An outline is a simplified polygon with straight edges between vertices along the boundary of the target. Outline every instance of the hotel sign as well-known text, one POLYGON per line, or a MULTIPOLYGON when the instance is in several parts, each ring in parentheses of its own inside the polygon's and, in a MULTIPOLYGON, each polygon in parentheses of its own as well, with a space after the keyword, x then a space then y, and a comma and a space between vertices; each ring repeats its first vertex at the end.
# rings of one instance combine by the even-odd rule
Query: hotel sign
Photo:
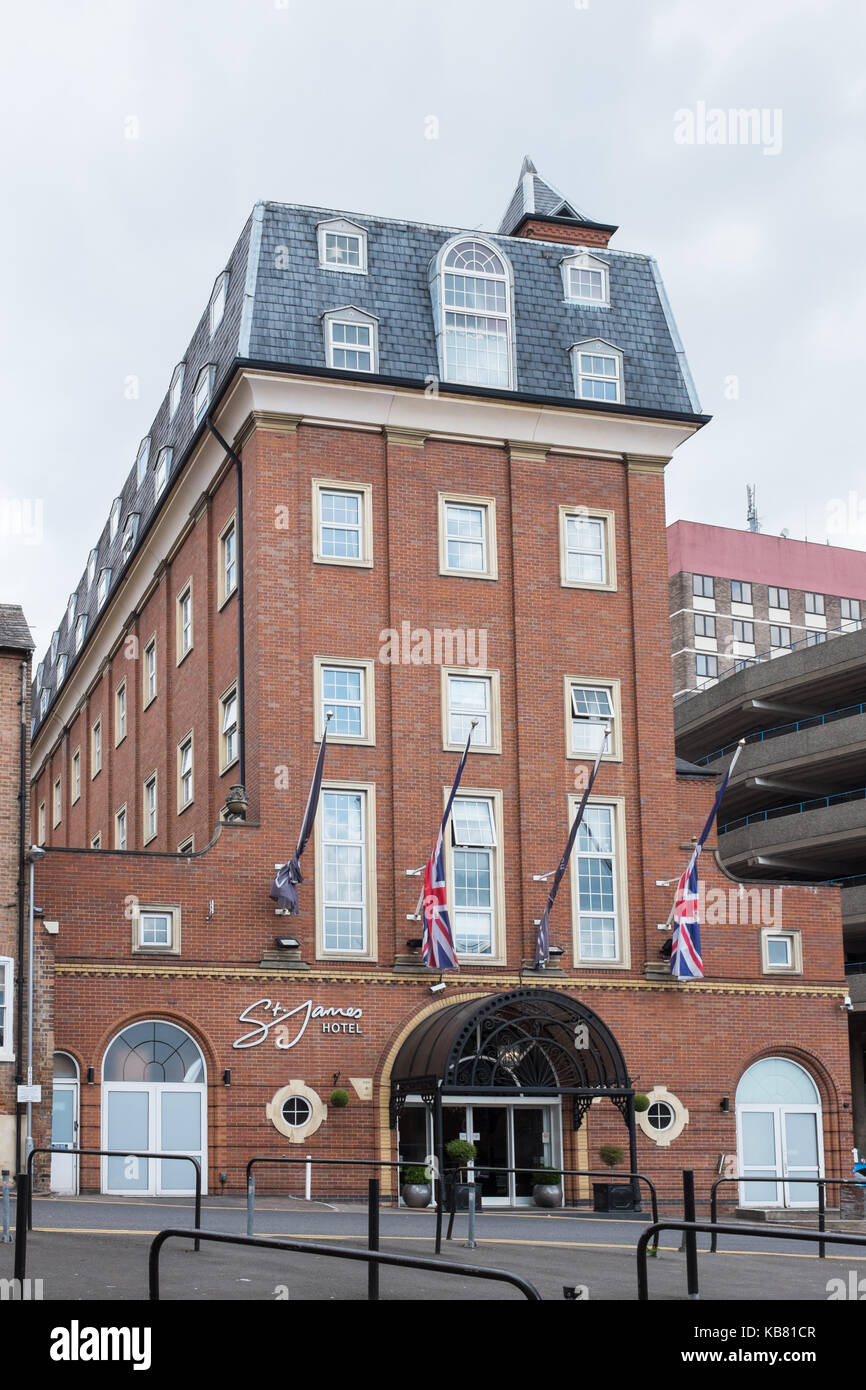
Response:
POLYGON ((262 998, 247 1006, 237 1018, 240 1023, 254 1025, 252 1029, 235 1040, 232 1045, 234 1049, 245 1049, 260 1045, 269 1035, 273 1034, 274 1044, 279 1050, 288 1050, 300 1042, 312 1020, 319 1023, 323 1034, 361 1034, 360 1020, 364 1011, 358 1007, 339 1008, 316 1005, 310 999, 292 1008, 286 1008, 278 1001, 262 998))

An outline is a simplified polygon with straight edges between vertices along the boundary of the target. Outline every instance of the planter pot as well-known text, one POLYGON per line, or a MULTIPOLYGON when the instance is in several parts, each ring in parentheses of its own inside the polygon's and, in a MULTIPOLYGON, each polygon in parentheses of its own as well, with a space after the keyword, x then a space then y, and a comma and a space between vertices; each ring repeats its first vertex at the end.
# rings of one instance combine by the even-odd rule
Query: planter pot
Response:
POLYGON ((562 1207, 562 1187, 558 1184, 544 1184, 533 1186, 533 1198, 536 1205, 545 1208, 562 1207))
POLYGON ((406 1183, 401 1190, 401 1195, 406 1206, 414 1208, 425 1208, 430 1204, 432 1196, 432 1187, 430 1183, 406 1183))

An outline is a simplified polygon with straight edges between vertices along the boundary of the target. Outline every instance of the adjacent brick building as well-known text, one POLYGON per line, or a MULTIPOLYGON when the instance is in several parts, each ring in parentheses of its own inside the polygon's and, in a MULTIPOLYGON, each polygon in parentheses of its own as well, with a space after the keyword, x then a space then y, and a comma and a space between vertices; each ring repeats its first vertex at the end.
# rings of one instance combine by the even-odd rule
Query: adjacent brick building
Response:
MULTIPOLYGON (((82 1139, 200 1153, 211 1185, 237 1189, 250 1154, 306 1151, 322 1156, 424 1159, 434 1141, 430 1108, 441 1097, 446 1138, 475 1133, 486 1166, 596 1166, 600 1144, 615 1140, 656 1176, 693 1164, 708 1178, 722 1153, 733 1154, 758 1082, 812 1117, 816 1167, 845 1168, 852 1134, 838 891, 782 886, 769 907, 745 896, 706 853, 704 876, 721 920, 705 927, 706 980, 688 987, 671 982, 663 952, 672 888, 657 881, 678 874, 709 808, 712 783, 674 757, 663 473, 672 452, 704 423, 654 261, 606 246, 613 227, 585 219, 526 164, 502 227, 494 236, 272 203, 253 210, 36 677, 33 740, 33 829, 49 850, 37 876, 47 912, 58 921, 58 1043, 80 1085, 82 1139), (478 722, 445 853, 448 893, 461 967, 441 993, 418 957, 417 870, 429 855, 471 718, 478 722), (558 861, 605 720, 612 733, 552 923, 559 964, 533 969, 536 929, 547 887, 533 878, 558 861), (293 853, 327 710, 333 711, 316 829, 303 860, 300 917, 277 917, 268 894, 275 867, 293 853), (797 971, 765 969, 761 943, 777 912, 803 936, 797 971), (634 1090, 652 1101, 635 1123, 634 1090), (328 1104, 335 1088, 349 1092, 345 1109, 328 1104)), ((115 1191, 174 1191, 189 1184, 181 1165, 99 1166, 82 1164, 81 1185, 115 1191)), ((488 1175, 483 1185, 494 1200, 527 1199, 531 1181, 488 1175)), ((315 1183, 357 1193, 363 1183, 350 1172, 315 1183)), ((297 1191, 297 1177, 268 1178, 297 1191)))

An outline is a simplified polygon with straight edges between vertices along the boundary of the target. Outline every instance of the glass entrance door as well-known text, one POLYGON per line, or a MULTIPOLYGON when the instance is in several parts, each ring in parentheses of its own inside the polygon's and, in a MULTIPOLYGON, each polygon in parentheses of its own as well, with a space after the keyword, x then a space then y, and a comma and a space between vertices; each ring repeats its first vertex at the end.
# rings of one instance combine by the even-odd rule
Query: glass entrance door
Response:
MULTIPOLYGON (((540 1168, 554 1166, 561 1151, 559 1130, 561 1115, 559 1104, 539 1105, 513 1103, 489 1104, 473 1102, 443 1104, 443 1148, 453 1139, 468 1140, 476 1145, 475 1177, 486 1203, 493 1205, 519 1205, 532 1203, 532 1173, 540 1168), (495 1170, 525 1168, 525 1173, 510 1173, 495 1170)), ((399 1120, 399 1157, 402 1162, 423 1162, 435 1152, 432 1111, 424 1109, 419 1099, 408 1103, 399 1120)))
POLYGON ((499 1168, 506 1169, 511 1166, 509 1159, 510 1110, 504 1106, 473 1106, 467 1108, 471 1112, 472 1134, 477 1150, 475 1163, 476 1181, 481 1187, 482 1197, 506 1203, 510 1201, 511 1194, 510 1175, 506 1172, 491 1171, 499 1168))
MULTIPOLYGON (((551 1113, 549 1108, 520 1108, 513 1109, 514 1156, 513 1167, 517 1169, 528 1168, 534 1170, 550 1166, 551 1113)), ((516 1202, 532 1200, 532 1172, 514 1174, 514 1198, 516 1202)))

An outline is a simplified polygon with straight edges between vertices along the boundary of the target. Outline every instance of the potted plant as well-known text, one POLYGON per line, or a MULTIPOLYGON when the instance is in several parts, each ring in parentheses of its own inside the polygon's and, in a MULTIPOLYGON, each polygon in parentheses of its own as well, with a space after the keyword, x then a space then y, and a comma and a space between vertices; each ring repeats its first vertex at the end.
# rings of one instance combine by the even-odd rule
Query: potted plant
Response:
POLYGON ((402 1170, 402 1179, 401 1196, 406 1206, 414 1208, 424 1208, 429 1205, 432 1197, 432 1185, 427 1169, 419 1165, 413 1166, 409 1165, 402 1170))
MULTIPOLYGON (((593 1183, 593 1206, 595 1211, 606 1212, 611 1210, 611 1196, 614 1185, 606 1183, 593 1183)), ((612 1168, 621 1163, 624 1157, 624 1150, 615 1144, 606 1144, 599 1149, 599 1158, 605 1166, 612 1168)))
POLYGON ((474 1162, 477 1154, 476 1145, 469 1140, 455 1139, 448 1142, 445 1147, 447 1163, 443 1185, 446 1204, 450 1206, 454 1197, 455 1185, 457 1189, 456 1199, 461 1210, 468 1210, 469 1188, 464 1174, 462 1184, 460 1180, 460 1172, 470 1161, 474 1162), (462 1206, 461 1188, 466 1190, 466 1207, 462 1206))
POLYGON ((447 1157, 450 1161, 449 1168, 458 1169, 465 1167, 470 1161, 474 1161, 477 1154, 476 1144, 466 1140, 456 1139, 451 1141, 446 1145, 445 1152, 447 1157))
POLYGON ((533 1192, 533 1198, 536 1205, 546 1208, 560 1207, 562 1203, 563 1192, 561 1175, 559 1171, 551 1168, 541 1168, 532 1174, 533 1192))

